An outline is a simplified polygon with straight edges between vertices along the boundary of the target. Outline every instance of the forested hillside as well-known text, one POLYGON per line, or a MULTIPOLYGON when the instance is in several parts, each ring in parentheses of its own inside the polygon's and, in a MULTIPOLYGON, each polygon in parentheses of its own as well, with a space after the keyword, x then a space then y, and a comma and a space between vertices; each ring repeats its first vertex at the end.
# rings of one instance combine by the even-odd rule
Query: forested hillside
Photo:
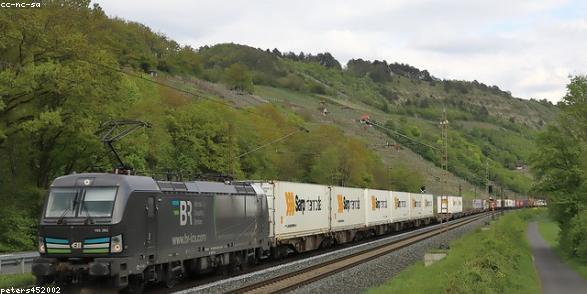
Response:
POLYGON ((428 72, 405 64, 353 59, 343 67, 330 53, 305 54, 283 53, 276 49, 260 49, 234 44, 204 45, 197 49, 181 45, 141 24, 107 17, 99 6, 90 7, 89 1, 44 1, 44 9, 6 9, 0 16, 0 199, 4 204, 0 209, 0 251, 32 249, 37 220, 45 191, 55 177, 73 172, 106 171, 112 167, 112 161, 96 133, 101 123, 112 119, 137 119, 150 122, 153 127, 127 137, 117 145, 125 161, 142 174, 175 173, 185 179, 213 173, 231 174, 238 179, 274 179, 416 191, 425 183, 433 193, 438 193, 438 153, 425 145, 440 146, 439 120, 445 108, 450 122, 449 170, 464 180, 452 176, 450 192, 456 194, 459 185, 482 188, 487 167, 491 180, 515 192, 527 193, 533 180, 524 168, 534 147, 532 140, 539 129, 559 111, 547 101, 521 100, 496 87, 477 82, 440 80, 428 72), (387 129, 360 124, 359 119, 364 113, 387 129), (248 152, 273 141, 256 152, 248 152))

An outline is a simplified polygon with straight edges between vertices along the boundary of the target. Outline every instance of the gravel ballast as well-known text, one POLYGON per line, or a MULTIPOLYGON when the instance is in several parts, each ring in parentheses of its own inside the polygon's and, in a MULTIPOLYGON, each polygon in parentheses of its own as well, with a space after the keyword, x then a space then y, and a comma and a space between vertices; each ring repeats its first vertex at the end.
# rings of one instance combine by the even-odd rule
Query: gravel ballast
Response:
MULTIPOLYGON (((383 256, 376 259, 341 272, 311 284, 298 288, 293 292, 300 293, 317 293, 337 291, 334 293, 355 293, 380 284, 392 277, 403 269, 416 261, 421 260, 427 250, 444 246, 451 240, 459 237, 469 231, 482 225, 488 218, 484 218, 463 226, 383 256)), ((221 293, 237 289, 241 287, 269 279, 308 267, 323 262, 339 258, 400 239, 415 233, 415 231, 401 234, 377 240, 289 263, 247 274, 181 291, 176 293, 221 293)), ((430 230, 434 227, 417 230, 430 230)))
POLYGON ((291 293, 355 293, 362 292, 371 287, 381 285, 410 265, 418 261, 423 260, 424 254, 429 250, 447 246, 450 241, 456 239, 469 232, 483 225, 487 218, 483 218, 453 230, 417 243, 393 252, 368 262, 359 265, 308 285, 299 288, 291 293))

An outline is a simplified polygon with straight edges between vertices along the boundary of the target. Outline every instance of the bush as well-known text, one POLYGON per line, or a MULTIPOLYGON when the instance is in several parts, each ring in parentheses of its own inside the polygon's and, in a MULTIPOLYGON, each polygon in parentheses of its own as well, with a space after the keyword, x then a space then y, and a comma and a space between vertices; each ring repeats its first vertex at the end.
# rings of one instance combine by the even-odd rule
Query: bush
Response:
POLYGON ((225 76, 227 85, 232 89, 237 90, 246 91, 244 92, 252 93, 254 88, 251 73, 248 71, 247 67, 239 63, 235 63, 230 66, 226 71, 226 75, 225 76))
POLYGON ((20 209, 16 208, 12 206, 5 206, 0 209, 0 215, 3 215, 0 219, 0 252, 8 252, 28 250, 32 250, 35 248, 36 224, 36 219, 28 216, 26 212, 24 212, 20 209))
POLYGON ((416 126, 414 126, 410 128, 410 132, 412 136, 417 137, 419 137, 421 134, 421 130, 416 126))
POLYGON ((587 262, 587 210, 583 210, 585 211, 580 212, 571 219, 570 224, 568 230, 568 235, 566 236, 568 239, 570 247, 570 252, 580 260, 583 262, 587 262))
POLYGON ((302 92, 306 90, 306 86, 304 81, 302 78, 295 74, 289 74, 285 77, 279 78, 278 81, 278 85, 281 87, 289 89, 296 91, 302 92))
POLYGON ((322 84, 316 83, 312 83, 310 86, 310 90, 312 93, 319 94, 325 94, 327 93, 326 89, 322 84))

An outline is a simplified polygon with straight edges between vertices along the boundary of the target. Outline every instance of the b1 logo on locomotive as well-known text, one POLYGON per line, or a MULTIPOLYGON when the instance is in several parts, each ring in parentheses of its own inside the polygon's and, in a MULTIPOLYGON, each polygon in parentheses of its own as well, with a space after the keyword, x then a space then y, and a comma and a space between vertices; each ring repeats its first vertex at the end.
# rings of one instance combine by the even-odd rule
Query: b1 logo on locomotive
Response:
POLYGON ((193 224, 192 217, 192 202, 190 201, 178 200, 172 200, 171 203, 174 208, 173 210, 173 214, 179 216, 180 225, 183 226, 187 225, 187 224, 191 225, 193 224))

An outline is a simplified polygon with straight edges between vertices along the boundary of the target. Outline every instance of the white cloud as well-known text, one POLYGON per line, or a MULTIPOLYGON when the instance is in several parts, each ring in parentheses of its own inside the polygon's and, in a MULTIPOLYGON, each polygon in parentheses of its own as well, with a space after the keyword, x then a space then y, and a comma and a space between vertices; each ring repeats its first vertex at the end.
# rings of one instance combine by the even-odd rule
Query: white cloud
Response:
POLYGON ((152 2, 103 0, 98 2, 108 14, 143 23, 181 43, 196 47, 225 42, 234 42, 262 48, 277 48, 282 51, 331 52, 342 64, 351 58, 376 59, 406 63, 422 68, 441 78, 473 80, 496 85, 523 98, 546 98, 552 101, 558 101, 564 94, 569 74, 581 74, 587 72, 587 55, 583 53, 587 45, 587 4, 583 1, 533 0, 521 1, 502 0, 484 1, 452 0, 438 1, 429 0, 321 1, 217 1, 209 0, 152 2))

